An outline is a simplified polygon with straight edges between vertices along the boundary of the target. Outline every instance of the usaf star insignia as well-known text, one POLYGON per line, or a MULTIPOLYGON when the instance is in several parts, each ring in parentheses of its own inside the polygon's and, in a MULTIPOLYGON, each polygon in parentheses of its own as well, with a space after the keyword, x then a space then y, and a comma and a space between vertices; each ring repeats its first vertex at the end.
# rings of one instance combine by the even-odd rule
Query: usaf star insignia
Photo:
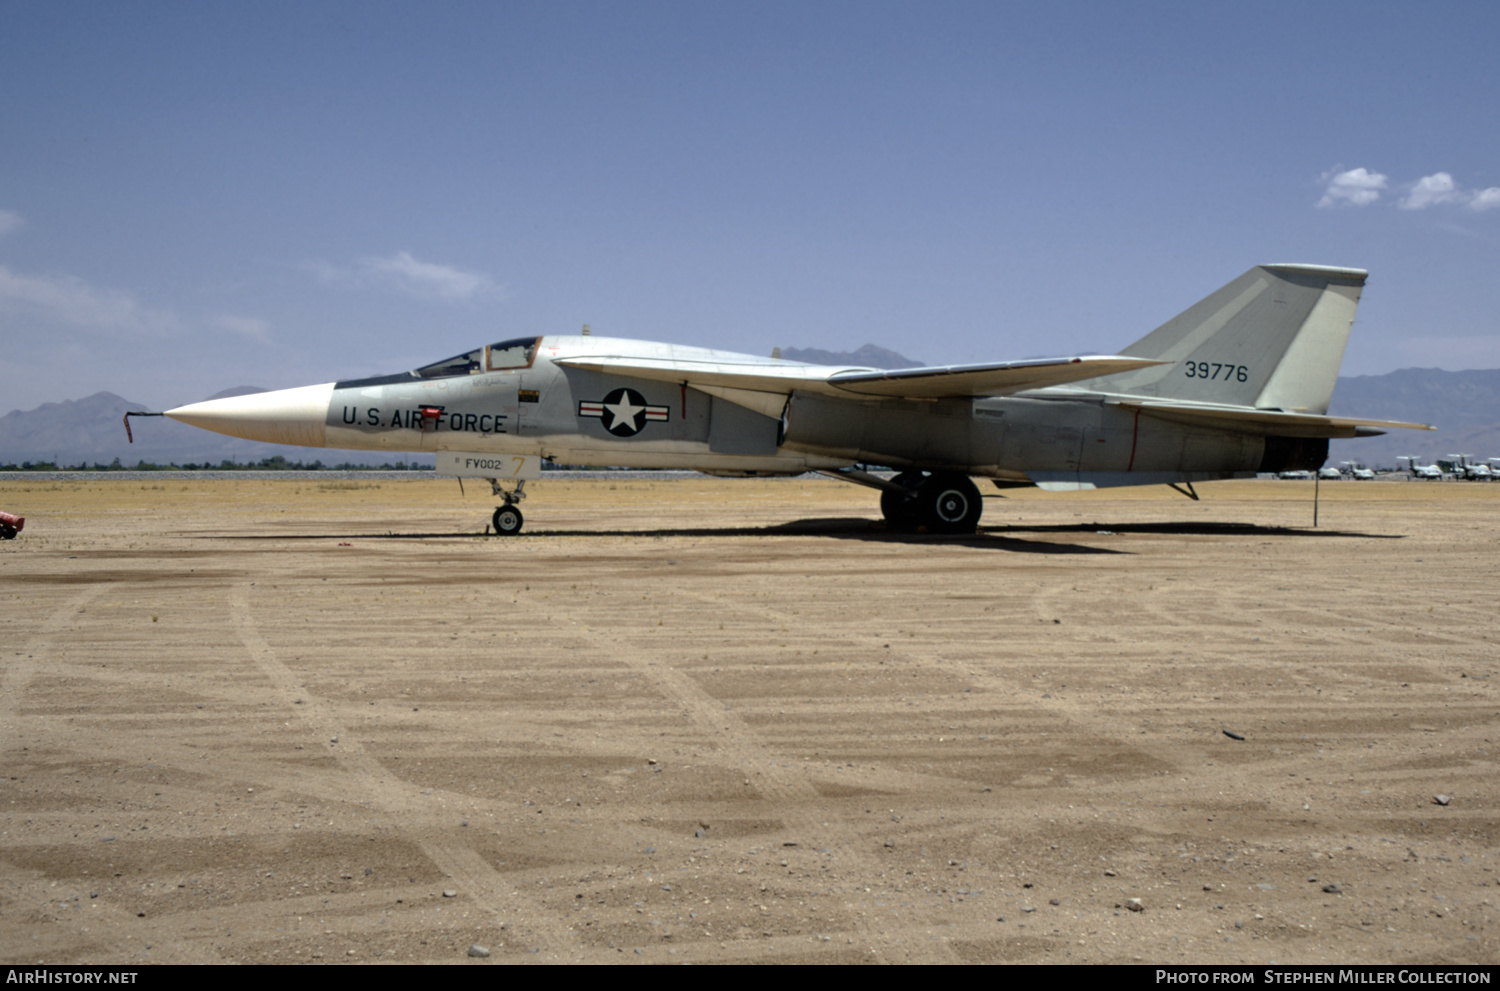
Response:
POLYGON ((649 405, 640 393, 630 388, 617 388, 606 395, 602 401, 579 401, 577 415, 581 417, 600 418, 609 432, 615 436, 628 437, 637 434, 648 421, 664 422, 669 420, 669 407, 664 405, 649 405))

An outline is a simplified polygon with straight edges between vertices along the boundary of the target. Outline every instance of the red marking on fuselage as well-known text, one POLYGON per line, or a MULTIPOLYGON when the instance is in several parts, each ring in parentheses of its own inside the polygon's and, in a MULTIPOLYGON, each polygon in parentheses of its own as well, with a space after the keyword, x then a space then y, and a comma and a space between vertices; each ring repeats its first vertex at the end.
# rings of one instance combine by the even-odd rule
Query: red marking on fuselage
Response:
POLYGON ((1130 458, 1127 467, 1127 471, 1133 470, 1133 464, 1136 452, 1138 434, 1139 418, 1142 410, 1136 408, 1133 424, 1132 443, 1130 458))

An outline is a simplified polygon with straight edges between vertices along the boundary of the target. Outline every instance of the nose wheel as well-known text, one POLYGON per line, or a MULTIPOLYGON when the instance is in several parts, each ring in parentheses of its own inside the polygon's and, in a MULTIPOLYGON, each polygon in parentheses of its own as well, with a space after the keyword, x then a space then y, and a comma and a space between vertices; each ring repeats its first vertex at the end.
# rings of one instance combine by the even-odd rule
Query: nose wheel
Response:
POLYGON ((489 479, 492 487, 492 493, 502 498, 505 504, 496 508, 492 516, 493 533, 498 536, 511 536, 520 533, 524 523, 524 517, 517 504, 525 498, 524 487, 524 480, 518 481, 515 490, 505 490, 496 479, 489 479))
POLYGON ((521 531, 524 521, 523 516, 519 508, 513 505, 507 505, 496 508, 492 517, 492 521, 495 534, 501 536, 515 535, 521 531))

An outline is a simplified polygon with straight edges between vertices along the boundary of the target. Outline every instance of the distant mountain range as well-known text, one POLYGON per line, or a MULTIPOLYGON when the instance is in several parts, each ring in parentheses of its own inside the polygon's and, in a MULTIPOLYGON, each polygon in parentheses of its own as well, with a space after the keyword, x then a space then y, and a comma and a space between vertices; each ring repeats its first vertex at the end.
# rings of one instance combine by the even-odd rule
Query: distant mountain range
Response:
POLYGON ((829 365, 853 365, 887 369, 899 369, 922 366, 922 362, 907 358, 893 351, 871 344, 867 344, 851 352, 834 352, 813 348, 783 348, 780 353, 784 359, 814 364, 829 365))
MULTIPOLYGON (((0 418, 0 465, 44 461, 70 465, 85 463, 108 465, 116 458, 129 467, 142 460, 162 464, 253 462, 280 455, 289 461, 380 464, 397 462, 432 464, 432 455, 305 448, 256 443, 207 432, 165 419, 133 420, 134 444, 127 443, 122 417, 126 411, 148 408, 107 391, 83 399, 44 404, 32 411, 13 411, 0 418)), ((1500 369, 1451 372, 1434 369, 1406 369, 1383 375, 1339 378, 1330 412, 1334 414, 1437 424, 1437 432, 1399 430, 1380 437, 1331 441, 1330 464, 1351 459, 1371 466, 1398 467, 1397 455, 1415 454, 1426 463, 1455 454, 1468 454, 1478 460, 1500 456, 1500 369)), ((781 353, 788 360, 888 368, 914 367, 921 364, 886 349, 868 345, 850 353, 788 348, 781 353)), ((207 398, 219 398, 265 391, 244 385, 207 398)))
POLYGON ((1467 454, 1480 461, 1500 455, 1500 369, 1457 371, 1411 368, 1380 375, 1339 378, 1329 412, 1334 415, 1357 416, 1437 425, 1437 432, 1394 430, 1381 437, 1331 441, 1329 462, 1336 465, 1343 460, 1360 461, 1370 466, 1398 467, 1397 456, 1417 455, 1425 464, 1452 454, 1467 454))

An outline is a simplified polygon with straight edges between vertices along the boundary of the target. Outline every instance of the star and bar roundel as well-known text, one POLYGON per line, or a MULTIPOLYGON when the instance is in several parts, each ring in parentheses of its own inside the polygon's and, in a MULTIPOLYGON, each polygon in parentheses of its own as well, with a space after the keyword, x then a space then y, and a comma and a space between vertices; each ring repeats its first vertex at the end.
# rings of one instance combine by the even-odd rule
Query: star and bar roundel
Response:
POLYGON ((579 401, 577 416, 582 417, 600 418, 610 433, 622 437, 632 436, 638 433, 647 422, 664 422, 669 420, 670 407, 663 405, 649 405, 640 393, 632 389, 622 387, 609 392, 602 401, 579 401))

